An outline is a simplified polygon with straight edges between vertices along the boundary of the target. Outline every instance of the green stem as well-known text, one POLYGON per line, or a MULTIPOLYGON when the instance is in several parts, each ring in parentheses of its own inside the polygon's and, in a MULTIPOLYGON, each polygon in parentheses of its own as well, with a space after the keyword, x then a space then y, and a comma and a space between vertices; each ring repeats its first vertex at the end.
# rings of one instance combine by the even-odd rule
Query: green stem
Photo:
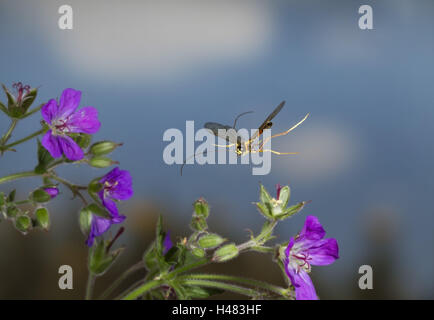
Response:
POLYGON ((252 289, 239 286, 231 284, 215 281, 196 279, 190 279, 180 282, 185 285, 198 286, 215 288, 222 289, 226 291, 232 291, 232 292, 251 297, 256 297, 258 296, 258 292, 252 289))
POLYGON ((37 176, 40 176, 40 174, 36 173, 33 171, 25 171, 27 172, 22 172, 13 174, 6 176, 0 178, 0 184, 10 181, 15 180, 21 178, 37 176))
POLYGON ((175 278, 176 275, 180 274, 199 267, 204 265, 210 262, 211 261, 207 258, 203 258, 203 259, 197 261, 193 263, 180 268, 173 270, 175 271, 170 272, 166 278, 169 280, 175 278))
POLYGON ((79 196, 79 197, 86 206, 88 205, 87 201, 84 196, 80 193, 79 189, 87 189, 87 187, 75 185, 66 180, 59 177, 53 174, 49 177, 61 183, 69 188, 73 194, 73 196, 79 196))
POLYGON ((157 287, 163 284, 163 280, 153 280, 148 282, 136 289, 131 292, 122 298, 122 300, 133 300, 139 297, 148 291, 157 287))
POLYGON ((206 274, 192 274, 188 275, 182 276, 177 279, 184 280, 198 279, 207 280, 216 280, 231 281, 263 289, 277 294, 283 296, 287 297, 287 290, 278 286, 273 285, 268 283, 252 279, 240 277, 226 275, 206 274))
POLYGON ((92 272, 89 271, 89 272, 86 289, 86 293, 85 298, 86 300, 90 300, 92 296, 94 286, 96 277, 95 276, 92 272))
POLYGON ((26 137, 16 141, 10 144, 4 146, 1 148, 5 150, 22 143, 31 139, 45 132, 45 129, 40 129, 40 130, 26 137))
POLYGON ((1 143, 2 146, 8 141, 10 137, 18 122, 18 120, 16 119, 12 119, 12 121, 7 131, 3 136, 1 140, 2 140, 1 143))
POLYGON ((144 264, 142 260, 131 267, 126 271, 106 290, 102 294, 99 299, 106 299, 122 282, 128 277, 135 272, 144 268, 144 264))

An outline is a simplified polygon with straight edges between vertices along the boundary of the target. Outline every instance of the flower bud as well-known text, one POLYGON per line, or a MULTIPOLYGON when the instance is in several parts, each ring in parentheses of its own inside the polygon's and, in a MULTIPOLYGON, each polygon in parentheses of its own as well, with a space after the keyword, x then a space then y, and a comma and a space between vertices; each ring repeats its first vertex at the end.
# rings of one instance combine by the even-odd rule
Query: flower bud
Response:
POLYGON ((12 205, 8 207, 6 211, 6 214, 8 218, 13 218, 15 217, 21 212, 19 208, 18 208, 14 205, 12 205))
POLYGON ((46 230, 48 230, 50 225, 50 218, 49 213, 47 209, 43 207, 36 209, 35 214, 37 225, 46 230))
POLYGON ((118 164, 118 162, 114 161, 111 159, 107 157, 103 156, 95 156, 89 160, 89 165, 91 165, 93 167, 99 168, 103 168, 108 167, 115 164, 118 164))
POLYGON ((32 224, 30 217, 29 217, 26 215, 22 215, 18 217, 17 218, 15 222, 15 227, 20 231, 24 233, 26 233, 30 228, 32 224))
POLYGON ((205 199, 201 198, 197 200, 196 200, 194 204, 194 209, 196 214, 199 216, 206 218, 209 216, 209 208, 208 204, 205 199))
POLYGON ((89 233, 91 225, 92 219, 92 212, 87 207, 82 209, 81 208, 79 215, 79 222, 80 228, 83 234, 87 236, 89 233))
POLYGON ((214 255, 212 260, 216 262, 224 262, 234 258, 238 256, 239 252, 237 246, 233 243, 230 244, 226 245, 215 251, 214 255))
POLYGON ((55 198, 59 193, 59 191, 57 187, 55 186, 51 187, 47 187, 43 188, 44 191, 50 195, 51 199, 55 198))
POLYGON ((207 223, 205 218, 193 215, 193 217, 190 225, 193 230, 198 231, 204 231, 208 228, 207 223))
POLYGON ((44 190, 42 189, 38 189, 34 191, 33 192, 31 196, 32 200, 39 203, 47 202, 52 198, 50 194, 44 190))
POLYGON ((216 234, 207 234, 203 236, 198 240, 198 245, 203 248, 205 249, 214 248, 218 246, 226 240, 216 234))
POLYGON ((122 145, 122 143, 117 143, 109 141, 102 141, 94 143, 89 150, 92 155, 99 156, 108 154, 112 152, 118 147, 122 145))
POLYGON ((198 247, 191 249, 191 253, 195 256, 199 258, 203 258, 205 255, 205 250, 201 249, 203 248, 196 248, 198 247))

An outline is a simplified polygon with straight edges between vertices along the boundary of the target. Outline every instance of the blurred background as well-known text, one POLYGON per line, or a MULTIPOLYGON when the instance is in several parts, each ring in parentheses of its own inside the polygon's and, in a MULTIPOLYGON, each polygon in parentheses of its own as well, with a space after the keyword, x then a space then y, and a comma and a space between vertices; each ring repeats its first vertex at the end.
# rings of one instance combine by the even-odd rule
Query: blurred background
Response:
MULTIPOLYGON (((17 81, 39 88, 37 104, 59 96, 65 87, 83 91, 81 105, 97 107, 102 126, 93 141, 108 139, 125 143, 112 157, 132 173, 135 196, 120 207, 128 217, 124 224, 126 231, 118 242, 128 247, 118 262, 96 285, 97 295, 130 265, 138 261, 152 240, 157 216, 162 213, 174 240, 188 235, 193 201, 203 195, 212 209, 209 224, 212 230, 239 242, 247 240, 246 227, 258 232, 264 220, 251 203, 258 200, 260 181, 271 193, 276 183, 292 186, 292 202, 313 200, 302 212, 278 225, 278 242, 287 241, 299 231, 307 215, 317 215, 330 237, 337 238, 340 250, 340 259, 330 266, 314 268, 312 274, 319 296, 324 299, 434 299, 434 214, 434 151, 432 140, 434 133, 434 2, 429 0, 411 1, 310 1, 68 1, 74 11, 74 30, 58 29, 58 9, 64 1, 0 0, 0 82, 10 87, 17 81), (239 127, 257 127, 282 99, 288 102, 274 122, 273 132, 284 131, 310 111, 309 119, 288 136, 273 140, 273 150, 301 152, 296 156, 272 156, 271 174, 253 177, 249 165, 187 165, 181 178, 178 165, 168 166, 163 161, 163 132, 173 127, 185 131, 185 120, 194 120, 197 129, 209 121, 231 124, 238 113, 251 110, 255 112, 240 119, 239 127), (358 286, 359 266, 371 265, 374 272, 374 289, 361 291, 358 286), (359 30, 359 7, 365 3, 373 7, 374 30, 359 30)), ((32 232, 24 237, 5 221, 0 222, 0 299, 81 299, 85 294, 87 249, 78 226, 79 199, 72 200, 69 190, 62 188, 62 194, 50 204, 52 226, 49 232, 32 232), (66 263, 74 269, 74 290, 59 290, 57 269, 66 263)), ((267 258, 257 254, 249 254, 230 263, 212 267, 213 271, 252 277, 284 285, 279 268, 267 258)), ((35 142, 28 142, 0 158, 0 176, 34 168, 36 161, 35 142)), ((59 174, 76 183, 84 184, 107 171, 80 166, 71 166, 58 169, 59 174)), ((24 197, 41 182, 37 178, 0 185, 0 192, 18 188, 17 197, 24 197)), ((11 141, 37 131, 40 118, 39 114, 19 123, 11 141)), ((9 123, 8 118, 0 117, 0 129, 3 134, 9 123)), ((239 298, 234 295, 225 295, 218 298, 239 298)))

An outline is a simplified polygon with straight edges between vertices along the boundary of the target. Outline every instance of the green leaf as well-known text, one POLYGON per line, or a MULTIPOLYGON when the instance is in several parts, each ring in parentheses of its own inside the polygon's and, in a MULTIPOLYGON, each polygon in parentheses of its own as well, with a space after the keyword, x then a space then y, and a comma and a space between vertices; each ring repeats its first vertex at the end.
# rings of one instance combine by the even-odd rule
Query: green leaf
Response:
POLYGON ((42 174, 46 172, 48 166, 54 159, 50 154, 42 145, 39 139, 37 139, 37 144, 38 148, 37 149, 38 165, 35 167, 34 171, 39 174, 42 174))
POLYGON ((74 141, 83 149, 86 149, 90 144, 92 136, 88 134, 82 133, 69 133, 69 134, 74 141))
POLYGON ((0 192, 0 207, 1 207, 6 203, 5 199, 5 195, 4 192, 0 192))
POLYGON ((15 223, 15 227, 20 231, 24 233, 26 233, 30 228, 32 224, 30 217, 27 216, 27 215, 24 215, 17 217, 15 223))
POLYGON ((34 190, 31 196, 32 200, 36 202, 41 203, 47 202, 51 200, 51 196, 45 191, 41 189, 34 190))
POLYGON ((36 221, 40 227, 46 230, 48 230, 50 225, 50 218, 48 210, 45 208, 37 208, 35 212, 36 221))
POLYGON ((156 252, 155 243, 154 241, 150 246, 145 252, 143 256, 143 261, 148 271, 154 270, 158 268, 157 256, 156 252))

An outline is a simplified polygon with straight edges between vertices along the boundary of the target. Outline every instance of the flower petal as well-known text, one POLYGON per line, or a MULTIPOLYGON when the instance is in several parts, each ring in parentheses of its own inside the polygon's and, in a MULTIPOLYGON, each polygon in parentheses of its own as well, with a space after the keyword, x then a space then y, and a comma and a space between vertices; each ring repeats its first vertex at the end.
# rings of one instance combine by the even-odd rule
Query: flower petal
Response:
POLYGON ((79 146, 73 139, 68 136, 64 135, 66 136, 59 136, 58 139, 61 148, 66 157, 70 160, 75 161, 82 159, 84 156, 84 154, 82 150, 79 146))
POLYGON ((118 217, 119 217, 119 213, 115 202, 112 200, 105 197, 106 198, 102 198, 102 203, 106 209, 110 212, 113 218, 118 217))
POLYGON ((170 235, 170 231, 167 231, 166 235, 163 241, 163 255, 164 255, 173 247, 173 243, 172 243, 170 235))
POLYGON ((113 186, 110 190, 110 196, 115 199, 120 200, 126 200, 130 198, 133 194, 132 183, 132 179, 129 171, 125 170, 121 170, 117 167, 116 167, 105 175, 100 181, 100 183, 105 184, 107 182, 113 186))
POLYGON ((297 276, 299 279, 299 286, 295 287, 296 299, 297 300, 318 300, 314 285, 313 284, 311 279, 307 273, 302 269, 298 274, 297 272, 297 276))
POLYGON ((41 143, 46 150, 48 150, 48 151, 53 158, 58 158, 62 156, 62 151, 61 147, 59 143, 58 136, 56 136, 52 135, 52 131, 50 129, 44 136, 41 141, 41 143))
POLYGON ((322 239, 325 235, 325 231, 321 224, 316 216, 307 216, 305 222, 304 226, 299 235, 300 241, 301 239, 314 240, 318 240, 322 239))
POLYGON ((309 248, 309 255, 312 260, 309 261, 313 265, 328 265, 332 263, 339 258, 339 250, 337 242, 334 238, 327 239, 321 240, 315 243, 315 245, 309 248))
POLYGON ((96 108, 90 107, 85 107, 72 114, 69 118, 67 122, 68 127, 71 132, 80 133, 92 134, 96 133, 99 129, 101 125, 98 119, 98 112, 96 108))
POLYGON ((55 119, 58 111, 57 101, 54 99, 50 99, 47 104, 44 105, 41 109, 41 114, 43 118, 47 123, 51 124, 52 120, 55 119))
POLYGON ((59 102, 59 110, 58 117, 56 118, 60 118, 64 119, 71 115, 71 114, 75 112, 75 111, 79 105, 81 97, 81 91, 73 90, 75 89, 68 88, 63 91, 59 102))
POLYGON ((92 217, 91 229, 86 243, 90 248, 93 244, 95 236, 96 237, 101 235, 109 229, 112 223, 110 219, 106 219, 101 217, 95 216, 92 217))

